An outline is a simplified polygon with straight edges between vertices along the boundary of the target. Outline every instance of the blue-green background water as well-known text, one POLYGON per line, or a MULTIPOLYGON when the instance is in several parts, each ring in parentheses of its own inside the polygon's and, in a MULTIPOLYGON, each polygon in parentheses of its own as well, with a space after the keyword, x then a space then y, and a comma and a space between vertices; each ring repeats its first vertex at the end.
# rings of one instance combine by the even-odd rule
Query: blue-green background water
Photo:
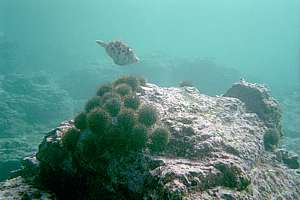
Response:
POLYGON ((300 46, 300 0, 247 0, 243 1, 227 0, 187 0, 183 1, 165 0, 94 0, 82 1, 60 0, 0 0, 0 77, 2 118, 0 130, 0 156, 2 161, 0 165, 0 178, 6 176, 6 172, 17 167, 19 158, 35 150, 44 132, 62 120, 71 118, 82 107, 82 102, 94 92, 97 84, 111 79, 125 73, 133 73, 145 76, 149 81, 168 86, 174 85, 183 80, 191 80, 202 92, 212 95, 221 94, 242 76, 247 80, 267 84, 281 103, 286 113, 284 120, 286 132, 292 138, 300 137, 299 128, 300 120, 299 116, 300 46), (134 48, 141 60, 141 64, 124 67, 115 66, 101 48, 94 43, 96 39, 106 40, 121 39, 134 48), (33 104, 39 105, 37 110, 23 109, 33 104))
POLYGON ((241 1, 228 0, 216 1, 198 0, 178 1, 166 0, 162 1, 156 0, 149 1, 129 0, 84 1, 78 2, 67 0, 60 1, 56 0, 50 1, 26 0, 11 0, 2 2, 4 15, 3 26, 5 35, 19 44, 23 51, 25 63, 31 65, 48 66, 54 68, 65 68, 75 64, 79 65, 89 61, 105 59, 104 55, 94 43, 95 39, 109 40, 115 38, 122 39, 135 48, 140 55, 148 55, 154 52, 160 52, 170 56, 190 58, 199 57, 215 58, 217 62, 228 67, 233 67, 246 74, 247 73, 260 77, 266 82, 280 85, 299 81, 299 76, 300 4, 300 0, 278 1, 267 0, 241 1))

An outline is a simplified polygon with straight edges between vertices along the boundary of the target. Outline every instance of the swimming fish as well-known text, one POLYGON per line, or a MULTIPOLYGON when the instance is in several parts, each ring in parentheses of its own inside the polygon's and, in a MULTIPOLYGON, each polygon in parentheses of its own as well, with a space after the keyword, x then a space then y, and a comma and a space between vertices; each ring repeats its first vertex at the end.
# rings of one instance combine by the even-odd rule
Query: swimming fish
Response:
POLYGON ((135 53, 132 48, 131 48, 126 44, 121 41, 115 40, 109 42, 105 42, 100 40, 96 40, 96 43, 105 48, 106 52, 113 60, 115 64, 120 65, 126 65, 133 64, 139 62, 139 59, 135 53))

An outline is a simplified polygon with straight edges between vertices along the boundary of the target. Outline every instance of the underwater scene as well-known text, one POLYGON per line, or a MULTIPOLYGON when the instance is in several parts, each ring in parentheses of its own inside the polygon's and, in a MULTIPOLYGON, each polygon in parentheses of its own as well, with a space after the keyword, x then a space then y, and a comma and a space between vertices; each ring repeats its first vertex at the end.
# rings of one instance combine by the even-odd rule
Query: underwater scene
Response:
POLYGON ((93 0, 81 1, 59 0, 0 0, 0 199, 99 200, 105 199, 132 200, 243 200, 300 200, 300 0, 147 0, 93 0))

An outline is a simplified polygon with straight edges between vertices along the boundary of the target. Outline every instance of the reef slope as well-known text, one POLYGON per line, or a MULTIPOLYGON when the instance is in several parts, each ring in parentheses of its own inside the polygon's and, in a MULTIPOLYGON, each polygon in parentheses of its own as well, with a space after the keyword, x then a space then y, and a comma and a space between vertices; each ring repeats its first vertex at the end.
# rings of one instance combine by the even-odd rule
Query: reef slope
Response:
MULTIPOLYGON (((198 90, 192 87, 174 88, 164 88, 151 84, 144 85, 139 95, 144 103, 151 104, 158 109, 161 121, 159 123, 169 128, 171 133, 170 141, 165 152, 157 157, 146 152, 137 156, 129 154, 126 158, 112 160, 108 165, 105 182, 101 182, 102 192, 95 192, 95 186, 85 188, 85 192, 93 194, 96 200, 98 195, 102 195, 102 199, 224 199, 300 199, 300 174, 299 169, 292 169, 288 167, 286 160, 290 159, 288 153, 283 150, 265 151, 264 144, 264 134, 271 129, 280 132, 280 120, 281 116, 278 104, 269 94, 263 86, 244 82, 237 83, 223 96, 213 97, 201 94, 198 90), (106 198, 103 194, 110 194, 106 198)), ((33 162, 35 167, 41 168, 56 180, 55 184, 66 184, 70 177, 62 177, 65 175, 72 176, 77 169, 73 168, 71 157, 65 156, 61 159, 57 159, 61 152, 60 140, 66 130, 73 126, 72 121, 63 123, 46 136, 40 146, 37 154, 38 162, 33 162)), ((65 185, 59 189, 66 188, 64 198, 72 196, 70 189, 65 185)), ((7 191, 3 182, 0 186, 0 197, 7 191)), ((298 163, 297 156, 289 160, 298 163)), ((77 197, 83 199, 93 199, 85 196, 77 197)))

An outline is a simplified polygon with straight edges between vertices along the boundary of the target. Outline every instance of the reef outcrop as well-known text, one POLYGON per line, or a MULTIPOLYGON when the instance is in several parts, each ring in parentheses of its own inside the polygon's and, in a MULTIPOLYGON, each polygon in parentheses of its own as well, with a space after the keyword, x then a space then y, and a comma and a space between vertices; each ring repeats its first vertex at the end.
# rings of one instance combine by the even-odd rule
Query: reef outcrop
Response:
POLYGON ((281 110, 278 103, 269 93, 269 91, 266 86, 260 84, 252 83, 247 82, 242 80, 242 81, 236 83, 222 96, 228 97, 232 97, 237 98, 244 102, 246 107, 250 112, 254 112, 263 120, 268 127, 274 128, 281 132, 281 110))
MULTIPOLYGON (((96 170, 89 165, 84 163, 84 159, 76 159, 63 149, 61 140, 67 130, 75 126, 73 121, 66 121, 56 128, 49 132, 40 145, 38 153, 28 160, 25 168, 18 173, 38 186, 42 185, 55 192, 59 199, 126 199, 175 199, 208 199, 285 199, 300 199, 300 172, 297 168, 297 158, 283 151, 266 151, 264 144, 264 135, 271 128, 281 132, 280 120, 281 116, 278 104, 263 86, 240 81, 227 91, 225 95, 212 97, 200 93, 196 88, 190 87, 175 88, 175 87, 164 88, 151 84, 143 85, 138 94, 142 102, 154 106, 159 112, 160 119, 159 124, 170 129, 170 140, 164 152, 154 155, 147 151, 138 154, 129 152, 126 156, 117 157, 99 165, 96 170), (29 168, 34 168, 35 174, 29 168)), ((0 183, 0 197, 5 193, 7 183, 0 183)), ((14 180, 22 179, 18 177, 14 180)))
POLYGON ((59 87, 51 77, 45 73, 37 72, 36 73, 24 75, 25 74, 15 74, 15 73, 0 75, 0 139, 0 181, 5 180, 9 171, 18 169, 20 165, 19 159, 22 159, 23 157, 36 151, 41 139, 46 131, 60 122, 69 118, 73 113, 73 106, 72 101, 67 92, 59 88, 59 87))

